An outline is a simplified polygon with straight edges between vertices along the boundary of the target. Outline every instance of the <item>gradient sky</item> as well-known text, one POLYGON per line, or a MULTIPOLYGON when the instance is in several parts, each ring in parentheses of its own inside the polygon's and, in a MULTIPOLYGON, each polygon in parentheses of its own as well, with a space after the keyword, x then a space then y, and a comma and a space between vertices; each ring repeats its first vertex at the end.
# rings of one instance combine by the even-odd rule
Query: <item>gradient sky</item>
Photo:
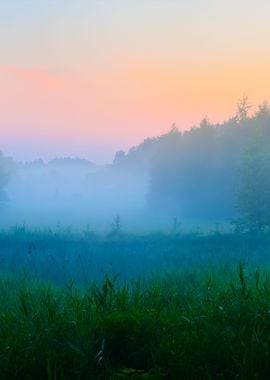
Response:
POLYGON ((180 129, 187 129, 207 115, 212 122, 221 121, 233 115, 238 100, 245 93, 255 105, 265 100, 270 100, 270 22, 270 0, 135 0, 9 0, 0 2, 0 149, 18 159, 28 160, 40 157, 48 159, 54 156, 82 156, 99 162, 110 161, 115 150, 128 147, 141 141, 146 137, 158 135, 167 131, 174 121, 180 129))

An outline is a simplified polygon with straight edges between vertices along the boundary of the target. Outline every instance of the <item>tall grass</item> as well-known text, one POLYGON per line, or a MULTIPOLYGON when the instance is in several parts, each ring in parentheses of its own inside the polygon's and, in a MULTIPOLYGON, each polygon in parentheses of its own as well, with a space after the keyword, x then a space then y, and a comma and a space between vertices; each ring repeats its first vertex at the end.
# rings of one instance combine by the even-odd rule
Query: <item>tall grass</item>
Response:
POLYGON ((20 278, 10 277, 3 278, 0 282, 0 379, 7 379, 244 379, 268 379, 270 371, 270 290, 269 273, 256 270, 250 270, 242 263, 234 270, 218 267, 214 269, 177 271, 153 277, 147 281, 137 280, 127 283, 121 283, 117 277, 111 278, 106 277, 101 284, 90 283, 83 289, 70 280, 66 285, 58 286, 32 279, 26 276, 20 278))

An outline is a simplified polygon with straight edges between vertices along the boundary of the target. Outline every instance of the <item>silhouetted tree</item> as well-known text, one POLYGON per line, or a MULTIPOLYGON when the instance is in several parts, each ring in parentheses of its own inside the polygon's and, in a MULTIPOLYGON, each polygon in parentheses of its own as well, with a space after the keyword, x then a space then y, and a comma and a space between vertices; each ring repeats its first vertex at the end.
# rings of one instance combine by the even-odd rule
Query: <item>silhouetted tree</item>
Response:
POLYGON ((248 115, 249 111, 252 107, 251 102, 250 104, 248 96, 244 95, 239 101, 237 105, 237 109, 236 116, 237 121, 242 122, 248 119, 248 115))
POLYGON ((112 238, 118 238, 122 237, 123 233, 122 232, 122 227, 121 223, 120 216, 116 216, 113 221, 111 225, 111 232, 109 233, 109 237, 112 238))

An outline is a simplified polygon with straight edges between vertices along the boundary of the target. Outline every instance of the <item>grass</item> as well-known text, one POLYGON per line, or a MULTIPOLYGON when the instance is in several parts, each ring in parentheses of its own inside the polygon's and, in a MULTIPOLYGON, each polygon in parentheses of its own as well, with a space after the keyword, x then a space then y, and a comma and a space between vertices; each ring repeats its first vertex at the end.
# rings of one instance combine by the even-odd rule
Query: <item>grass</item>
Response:
POLYGON ((86 288, 78 287, 71 281, 65 285, 57 286, 25 276, 20 278, 10 277, 3 278, 0 282, 0 379, 188 379, 268 379, 270 371, 270 282, 268 273, 249 269, 241 263, 236 270, 218 267, 214 269, 201 271, 195 269, 156 276, 146 281, 135 280, 128 283, 122 283, 116 278, 106 278, 99 285, 89 284, 86 288))
POLYGON ((214 233, 206 236, 195 234, 151 234, 143 236, 122 235, 117 237, 99 236, 93 233, 76 234, 69 230, 52 230, 32 231, 18 226, 0 233, 0 379, 177 379, 268 379, 270 371, 270 304, 269 235, 256 236, 214 233))
POLYGON ((18 275, 22 270, 39 279, 61 285, 72 278, 78 283, 85 285, 90 282, 100 283, 106 274, 112 277, 120 273, 120 281, 124 282, 141 277, 148 277, 150 273, 177 270, 190 270, 194 268, 215 267, 219 265, 236 265, 241 261, 257 267, 269 265, 270 235, 258 236, 213 233, 212 235, 199 235, 195 233, 185 234, 164 234, 158 233, 141 236, 123 235, 119 237, 100 236, 93 233, 75 233, 69 230, 29 230, 24 227, 16 226, 7 231, 0 231, 0 275, 9 274, 18 275))

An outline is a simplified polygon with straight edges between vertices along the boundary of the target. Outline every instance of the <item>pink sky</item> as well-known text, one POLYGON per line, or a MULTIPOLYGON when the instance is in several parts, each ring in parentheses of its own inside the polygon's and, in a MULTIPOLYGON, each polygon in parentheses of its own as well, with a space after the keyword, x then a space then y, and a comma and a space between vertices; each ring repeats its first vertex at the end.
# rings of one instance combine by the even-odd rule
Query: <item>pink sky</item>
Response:
POLYGON ((227 66, 185 67, 164 67, 144 62, 135 64, 130 60, 125 65, 110 72, 105 70, 92 70, 68 74, 58 74, 39 67, 24 68, 11 65, 0 65, 0 80, 2 85, 0 91, 1 113, 1 125, 7 127, 6 133, 24 136, 75 138, 79 140, 90 139, 97 141, 104 139, 130 143, 138 141, 150 135, 157 135, 166 131, 174 121, 181 130, 198 123, 206 114, 214 121, 221 121, 233 115, 237 101, 244 92, 252 95, 251 100, 258 103, 269 97, 270 76, 265 77, 266 65, 227 66))
POLYGON ((138 143, 147 137, 159 135, 169 130, 174 121, 180 129, 188 129, 207 115, 213 122, 220 122, 234 114, 237 102, 245 92, 255 105, 270 98, 269 54, 266 48, 270 29, 266 14, 270 7, 268 2, 262 0, 260 6, 240 0, 238 6, 231 0, 220 2, 219 7, 213 0, 182 2, 141 1, 125 3, 121 0, 115 0, 108 8, 93 0, 92 4, 84 0, 76 2, 59 0, 58 7, 49 6, 44 0, 20 8, 17 0, 10 0, 9 4, 0 6, 0 32, 7 37, 1 42, 0 79, 0 129, 3 152, 25 159, 67 154, 82 155, 102 161, 110 160, 115 150, 128 147, 138 143))

